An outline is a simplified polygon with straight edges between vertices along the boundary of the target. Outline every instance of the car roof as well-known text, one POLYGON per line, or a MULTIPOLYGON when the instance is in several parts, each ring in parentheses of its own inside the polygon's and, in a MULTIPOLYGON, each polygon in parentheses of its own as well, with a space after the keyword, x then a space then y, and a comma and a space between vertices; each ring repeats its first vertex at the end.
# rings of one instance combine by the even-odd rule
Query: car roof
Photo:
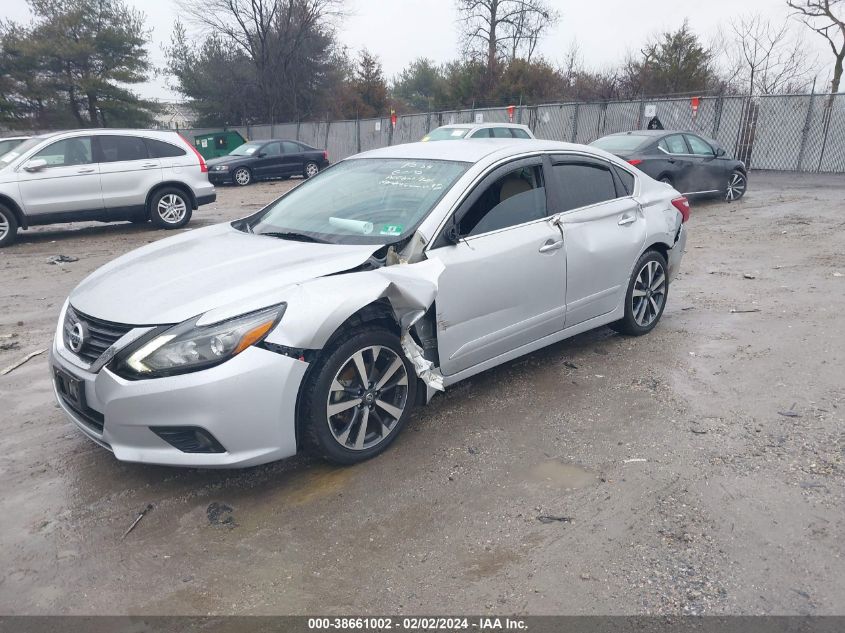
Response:
POLYGON ((46 139, 62 135, 99 135, 120 134, 143 135, 174 135, 182 136, 178 130, 162 129, 122 128, 81 128, 79 129, 73 129, 49 132, 37 135, 29 138, 35 138, 46 139))
POLYGON ((32 137, 25 135, 18 135, 16 136, 8 136, 0 137, 0 141, 11 140, 26 140, 32 137))
POLYGON ((667 130, 636 130, 616 133, 605 135, 605 137, 616 136, 637 136, 648 137, 657 139, 666 136, 676 134, 689 134, 700 137, 712 145, 719 145, 718 141, 700 132, 692 130, 667 130))
POLYGON ((555 150, 566 151, 586 151, 596 153, 596 148, 562 142, 530 139, 488 139, 484 138, 460 143, 441 143, 419 142, 395 145, 364 152, 349 158, 392 158, 442 160, 476 163, 495 153, 497 158, 534 152, 555 150))
POLYGON ((449 129, 475 129, 495 127, 510 128, 516 128, 523 129, 528 127, 523 124, 500 122, 487 122, 485 123, 462 123, 448 124, 440 126, 435 129, 440 129, 444 128, 449 129))

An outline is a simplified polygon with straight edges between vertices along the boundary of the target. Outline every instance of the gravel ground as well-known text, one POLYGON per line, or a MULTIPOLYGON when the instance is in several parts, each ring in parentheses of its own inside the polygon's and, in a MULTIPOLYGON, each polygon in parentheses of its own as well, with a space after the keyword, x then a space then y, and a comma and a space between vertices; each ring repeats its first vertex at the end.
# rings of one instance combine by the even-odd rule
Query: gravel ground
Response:
MULTIPOLYGON (((843 176, 752 174, 750 193, 740 203, 694 203, 686 256, 661 323, 648 337, 626 338, 602 328, 530 355, 461 383, 420 411, 387 454, 359 466, 338 469, 305 456, 243 471, 183 470, 118 463, 111 454, 82 437, 55 406, 44 355, 0 378, 0 566, 0 614, 175 614, 392 613, 637 614, 845 614, 845 541, 842 537, 845 386, 845 202, 843 176), (154 506, 123 541, 120 537, 147 503, 154 506)), ((49 345, 62 301, 85 275, 120 253, 168 235, 145 226, 81 224, 29 230, 14 247, 0 251, 0 368, 49 345), (56 254, 79 259, 65 264, 47 263, 56 254)), ((291 186, 291 182, 219 189, 218 202, 195 213, 193 228, 244 215, 291 186)))

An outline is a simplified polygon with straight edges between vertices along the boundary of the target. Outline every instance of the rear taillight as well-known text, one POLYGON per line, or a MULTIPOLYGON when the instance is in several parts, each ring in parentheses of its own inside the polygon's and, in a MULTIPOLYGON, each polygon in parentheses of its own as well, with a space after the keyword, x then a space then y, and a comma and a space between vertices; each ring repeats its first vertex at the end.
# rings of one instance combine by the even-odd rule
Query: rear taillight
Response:
POLYGON ((685 196, 681 196, 672 200, 672 205, 679 211, 682 216, 682 224, 688 221, 690 214, 690 207, 689 200, 685 196))
POLYGON ((201 173, 207 173, 208 170, 207 165, 203 157, 195 147, 184 137, 182 137, 190 148, 195 154, 198 157, 201 173))
POLYGON ((324 160, 327 161, 329 160, 329 158, 327 150, 324 150, 323 155, 324 160))
POLYGON ((630 165, 635 166, 636 166, 642 163, 643 161, 640 159, 633 159, 627 161, 630 165))

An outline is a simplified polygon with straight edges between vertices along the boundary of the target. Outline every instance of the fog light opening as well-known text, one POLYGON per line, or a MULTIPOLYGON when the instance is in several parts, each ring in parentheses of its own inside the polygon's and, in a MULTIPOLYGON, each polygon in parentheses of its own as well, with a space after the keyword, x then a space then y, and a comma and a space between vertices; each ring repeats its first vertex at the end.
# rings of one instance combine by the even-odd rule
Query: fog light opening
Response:
POLYGON ((172 446, 185 453, 225 453, 225 449, 211 433, 200 427, 182 426, 180 427, 149 427, 152 432, 172 446))

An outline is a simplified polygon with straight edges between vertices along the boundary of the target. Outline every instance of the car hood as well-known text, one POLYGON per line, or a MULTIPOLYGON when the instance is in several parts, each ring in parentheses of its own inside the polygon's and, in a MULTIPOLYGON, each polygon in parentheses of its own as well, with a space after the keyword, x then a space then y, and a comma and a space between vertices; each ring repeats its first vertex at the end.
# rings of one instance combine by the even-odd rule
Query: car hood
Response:
POLYGON ((213 167, 217 165, 233 164, 246 161, 250 159, 250 156, 234 156, 228 155, 220 157, 207 160, 206 163, 208 167, 213 167))
POLYGON ((274 303, 271 296, 281 289, 313 279, 354 268, 365 262, 380 246, 376 245, 339 245, 292 241, 244 233, 226 223, 192 231, 148 245, 124 255, 97 270, 79 284, 70 295, 70 303, 76 310, 93 317, 113 322, 134 325, 156 325, 178 323, 213 309, 239 304, 249 307, 244 312, 260 307, 274 303))

